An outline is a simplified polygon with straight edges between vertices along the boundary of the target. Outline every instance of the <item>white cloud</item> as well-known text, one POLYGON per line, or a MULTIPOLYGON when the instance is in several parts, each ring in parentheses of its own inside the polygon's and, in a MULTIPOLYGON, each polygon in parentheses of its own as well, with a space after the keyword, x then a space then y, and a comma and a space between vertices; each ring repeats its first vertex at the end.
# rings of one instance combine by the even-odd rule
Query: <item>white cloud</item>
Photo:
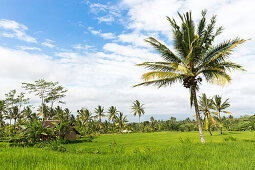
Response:
POLYGON ((54 48, 56 46, 52 43, 55 41, 48 39, 46 39, 45 42, 41 43, 42 45, 50 48, 54 48))
POLYGON ((88 27, 88 29, 93 35, 97 35, 103 38, 104 39, 114 39, 117 37, 112 33, 102 33, 102 31, 100 30, 94 30, 93 27, 88 27))
POLYGON ((141 0, 137 1, 129 0, 123 0, 121 4, 124 8, 128 8, 129 22, 129 23, 126 28, 133 29, 138 31, 142 30, 151 31, 156 31, 169 32, 170 28, 169 24, 166 19, 166 16, 176 16, 176 12, 181 6, 181 1, 171 0, 141 0))
POLYGON ((24 25, 16 22, 16 21, 4 19, 1 19, 0 22, 0 28, 3 30, 5 30, 0 34, 4 37, 11 38, 15 38, 21 40, 31 43, 35 43, 37 42, 36 39, 26 34, 26 31, 29 29, 24 25))
POLYGON ((79 50, 87 50, 92 48, 95 46, 85 45, 79 44, 75 44, 71 46, 73 47, 72 48, 79 50))
POLYGON ((152 33, 145 35, 144 34, 137 32, 134 32, 130 33, 122 34, 118 35, 118 41, 125 43, 129 43, 134 46, 141 47, 151 47, 146 41, 145 43, 145 39, 151 36, 157 38, 158 38, 158 35, 154 33, 155 34, 150 34, 152 33))
POLYGON ((106 23, 110 23, 114 21, 114 17, 110 15, 111 16, 107 15, 106 16, 98 17, 97 16, 97 21, 98 19, 99 23, 105 22, 106 23))
POLYGON ((131 60, 134 59, 142 59, 146 60, 156 58, 157 55, 153 53, 150 53, 147 49, 141 48, 135 48, 131 46, 127 46, 121 45, 114 43, 108 43, 104 45, 103 49, 114 54, 123 55, 121 56, 133 57, 129 59, 131 60))
POLYGON ((28 81, 38 79, 42 77, 53 78, 51 75, 57 76, 53 79, 58 79, 58 75, 61 82, 62 81, 67 78, 69 74, 66 70, 65 72, 65 67, 62 65, 60 65, 52 60, 52 57, 42 54, 34 54, 20 50, 17 50, 0 47, 0 56, 1 60, 0 75, 2 78, 15 79, 22 79, 28 81))
POLYGON ((25 50, 23 51, 27 50, 36 51, 41 51, 41 49, 37 47, 21 46, 19 46, 17 47, 21 50, 25 50))

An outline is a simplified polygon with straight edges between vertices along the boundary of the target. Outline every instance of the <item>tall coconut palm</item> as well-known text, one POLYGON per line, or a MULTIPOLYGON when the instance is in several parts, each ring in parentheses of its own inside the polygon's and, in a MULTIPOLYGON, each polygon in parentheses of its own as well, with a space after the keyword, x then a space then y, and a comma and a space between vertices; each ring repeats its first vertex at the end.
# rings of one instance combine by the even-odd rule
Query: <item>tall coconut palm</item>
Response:
POLYGON ((145 113, 144 109, 143 105, 144 107, 144 104, 142 104, 137 100, 136 99, 133 103, 132 110, 134 116, 138 115, 139 119, 139 131, 141 131, 140 124, 140 117, 145 113))
MULTIPOLYGON (((216 110, 215 114, 216 112, 218 115, 219 120, 221 123, 221 116, 220 118, 221 112, 225 113, 229 113, 231 112, 224 110, 229 107, 230 107, 229 99, 226 99, 222 104, 222 97, 218 95, 215 95, 213 98, 212 103, 213 101, 214 110, 216 110)), ((222 133, 222 124, 220 127, 221 135, 222 133)))
POLYGON ((206 94, 204 93, 203 92, 202 96, 198 97, 200 98, 199 101, 199 110, 202 114, 203 112, 204 118, 204 125, 207 131, 208 130, 210 134, 211 135, 212 135, 210 127, 211 127, 210 121, 211 119, 211 121, 215 126, 216 124, 216 122, 213 117, 210 110, 213 109, 213 104, 211 99, 207 98, 206 94))
POLYGON ((104 117, 105 117, 104 112, 104 107, 103 107, 99 105, 98 105, 96 109, 95 107, 95 111, 96 115, 95 118, 98 118, 100 123, 101 123, 101 118, 104 117))
POLYGON ((227 71, 238 70, 243 70, 241 65, 232 62, 228 60, 233 50, 236 46, 245 42, 244 39, 237 38, 225 41, 215 45, 213 43, 216 37, 222 33, 223 27, 215 28, 216 20, 216 16, 213 16, 207 24, 206 16, 206 11, 202 11, 202 17, 198 24, 197 29, 191 16, 191 12, 188 12, 182 15, 178 13, 181 20, 181 25, 178 25, 175 20, 168 17, 167 18, 171 25, 173 33, 173 44, 175 52, 171 50, 165 45, 154 38, 150 37, 144 41, 152 45, 159 54, 160 54, 164 61, 154 62, 145 62, 137 65, 153 70, 150 72, 143 74, 142 78, 143 82, 134 86, 149 85, 154 85, 159 88, 173 84, 177 82, 182 83, 184 87, 188 88, 190 92, 190 100, 191 106, 195 106, 196 117, 200 136, 202 143, 206 143, 204 137, 201 124, 198 105, 197 96, 196 94, 203 79, 204 80, 210 83, 215 83, 219 85, 223 85, 227 82, 231 82, 231 78, 227 71))

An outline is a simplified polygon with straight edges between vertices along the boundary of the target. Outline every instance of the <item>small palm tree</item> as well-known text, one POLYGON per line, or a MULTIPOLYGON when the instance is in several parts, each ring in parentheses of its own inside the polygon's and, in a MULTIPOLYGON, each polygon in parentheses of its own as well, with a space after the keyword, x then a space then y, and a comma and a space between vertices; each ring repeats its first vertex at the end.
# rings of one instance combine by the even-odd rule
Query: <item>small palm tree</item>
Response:
POLYGON ((181 20, 181 25, 178 25, 174 19, 167 18, 172 27, 173 35, 173 43, 176 54, 165 45, 154 38, 150 37, 144 41, 152 45, 159 54, 160 54, 164 61, 154 62, 145 62, 137 65, 153 70, 142 75, 143 82, 134 86, 149 85, 154 85, 159 88, 171 85, 178 82, 182 83, 184 87, 188 88, 190 92, 190 100, 191 106, 195 105, 195 111, 201 142, 205 143, 199 112, 198 103, 196 94, 202 81, 205 80, 210 83, 215 83, 219 85, 223 85, 227 82, 231 82, 231 78, 227 71, 238 70, 244 71, 241 65, 232 62, 228 60, 233 50, 236 46, 245 42, 244 39, 237 38, 230 40, 224 41, 216 45, 213 44, 216 37, 222 33, 223 27, 215 28, 216 22, 216 16, 213 16, 208 24, 205 17, 207 12, 202 10, 202 17, 198 24, 197 28, 196 30, 194 22, 192 19, 191 12, 188 12, 182 15, 178 13, 181 20))
POLYGON ((205 93, 203 93, 202 96, 198 97, 200 98, 199 103, 199 111, 204 114, 204 125, 206 129, 207 130, 211 133, 209 134, 212 135, 210 127, 211 126, 210 121, 210 119, 215 126, 216 124, 216 122, 213 117, 210 111, 213 107, 213 104, 211 99, 208 99, 205 93))
POLYGON ((134 116, 138 115, 139 119, 139 131, 141 131, 140 124, 140 118, 143 114, 144 116, 145 111, 144 110, 144 106, 143 108, 144 104, 142 104, 137 100, 136 99, 133 103, 132 109, 133 113, 134 116))
MULTIPOLYGON (((214 107, 214 111, 215 110, 217 111, 213 113, 219 114, 218 115, 219 120, 221 123, 221 116, 220 118, 221 112, 225 113, 229 113, 227 114, 231 113, 231 112, 224 110, 229 107, 230 107, 229 99, 226 99, 222 104, 222 97, 218 95, 215 95, 213 98, 212 103, 214 107)), ((222 135, 222 125, 220 125, 220 130, 222 135)))
POLYGON ((101 123, 101 118, 104 117, 105 117, 104 112, 104 107, 103 107, 99 105, 98 105, 96 109, 95 107, 95 111, 96 115, 95 118, 98 118, 100 123, 101 123))

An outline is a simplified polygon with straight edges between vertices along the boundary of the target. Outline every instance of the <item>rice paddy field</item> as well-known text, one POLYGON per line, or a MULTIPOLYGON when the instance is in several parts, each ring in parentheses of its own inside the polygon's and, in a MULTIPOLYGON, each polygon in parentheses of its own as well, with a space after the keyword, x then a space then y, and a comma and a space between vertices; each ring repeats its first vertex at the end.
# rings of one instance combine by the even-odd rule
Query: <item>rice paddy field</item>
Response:
POLYGON ((0 170, 6 169, 10 170, 19 169, 59 169, 63 170, 68 169, 152 169, 226 169, 255 169, 255 132, 225 132, 222 136, 218 132, 214 132, 212 137, 205 131, 206 143, 201 145, 198 132, 159 132, 157 133, 138 133, 111 135, 105 135, 97 136, 90 142, 67 144, 63 146, 67 149, 63 152, 30 147, 11 147, 0 143, 0 170))

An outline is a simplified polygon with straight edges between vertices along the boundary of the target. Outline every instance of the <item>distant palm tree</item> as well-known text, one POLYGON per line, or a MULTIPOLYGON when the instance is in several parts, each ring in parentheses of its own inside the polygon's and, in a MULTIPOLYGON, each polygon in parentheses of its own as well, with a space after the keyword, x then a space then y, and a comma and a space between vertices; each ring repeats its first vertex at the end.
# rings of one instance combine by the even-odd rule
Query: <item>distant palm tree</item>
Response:
POLYGON ((154 62, 146 62, 137 65, 153 70, 142 75, 143 82, 134 86, 149 85, 154 85, 160 88, 171 85, 177 82, 183 83, 183 86, 189 89, 190 93, 190 104, 195 106, 195 111, 201 142, 205 143, 199 112, 197 98, 196 94, 203 79, 210 83, 215 83, 219 85, 223 85, 227 82, 231 82, 231 78, 227 71, 236 70, 244 70, 241 65, 228 61, 229 56, 231 55, 233 50, 236 46, 245 42, 246 40, 238 38, 222 42, 217 45, 213 45, 215 38, 222 33, 223 27, 215 28, 216 22, 216 16, 212 17, 208 24, 206 22, 206 11, 202 11, 202 17, 198 24, 197 30, 191 16, 191 12, 188 12, 182 15, 178 13, 181 20, 181 25, 178 25, 174 19, 167 18, 172 27, 173 35, 173 46, 176 53, 172 51, 163 44, 151 36, 145 41, 152 45, 159 54, 160 54, 164 61, 154 62))
MULTIPOLYGON (((212 102, 214 107, 214 110, 216 110, 216 112, 213 112, 218 114, 219 121, 221 122, 221 118, 220 116, 221 112, 225 113, 229 113, 231 112, 224 110, 229 107, 230 107, 229 99, 226 99, 222 104, 222 97, 218 95, 215 95, 213 98, 212 102)), ((220 130, 222 135, 222 125, 220 125, 220 130)))
POLYGON ((156 130, 154 128, 155 120, 153 116, 151 116, 150 119, 150 124, 152 131, 156 130))
POLYGON ((127 116, 124 116, 122 112, 118 112, 120 113, 116 116, 116 120, 117 124, 119 127, 120 133, 121 131, 125 125, 127 123, 125 122, 129 122, 127 120, 127 116))
POLYGON ((4 100, 0 100, 0 130, 2 126, 3 123, 4 125, 4 116, 5 118, 4 114, 6 110, 4 109, 6 109, 6 105, 4 100))
POLYGON ((104 117, 105 117, 104 112, 104 107, 103 107, 99 105, 98 105, 96 109, 95 107, 95 111, 96 115, 95 118, 98 118, 100 123, 101 123, 101 118, 104 117))
POLYGON ((28 106, 26 107, 22 110, 23 118, 23 122, 26 121, 30 120, 28 121, 32 122, 32 116, 33 118, 32 114, 33 114, 31 107, 28 106))
POLYGON ((211 133, 209 134, 212 135, 210 127, 211 126, 210 121, 210 119, 215 126, 216 124, 216 122, 213 117, 210 110, 213 109, 213 104, 211 99, 208 99, 205 93, 203 93, 202 96, 198 97, 200 98, 199 103, 199 111, 204 114, 204 125, 206 129, 207 130, 211 133))
POLYGON ((143 108, 144 104, 142 104, 137 100, 136 99, 133 103, 132 110, 134 116, 138 115, 139 119, 139 131, 141 131, 140 124, 140 118, 143 114, 144 116, 145 111, 144 110, 144 106, 143 108))
POLYGON ((118 112, 116 107, 115 106, 111 106, 108 110, 107 112, 108 114, 108 120, 113 122, 114 121, 116 117, 118 112))
POLYGON ((20 111, 19 113, 19 109, 18 106, 14 106, 11 110, 12 114, 12 118, 14 119, 14 123, 16 126, 17 119, 19 119, 22 115, 20 111))
POLYGON ((79 116, 79 120, 82 121, 83 125, 87 125, 87 124, 92 118, 92 113, 86 108, 82 108, 81 110, 77 110, 77 112, 79 116))

